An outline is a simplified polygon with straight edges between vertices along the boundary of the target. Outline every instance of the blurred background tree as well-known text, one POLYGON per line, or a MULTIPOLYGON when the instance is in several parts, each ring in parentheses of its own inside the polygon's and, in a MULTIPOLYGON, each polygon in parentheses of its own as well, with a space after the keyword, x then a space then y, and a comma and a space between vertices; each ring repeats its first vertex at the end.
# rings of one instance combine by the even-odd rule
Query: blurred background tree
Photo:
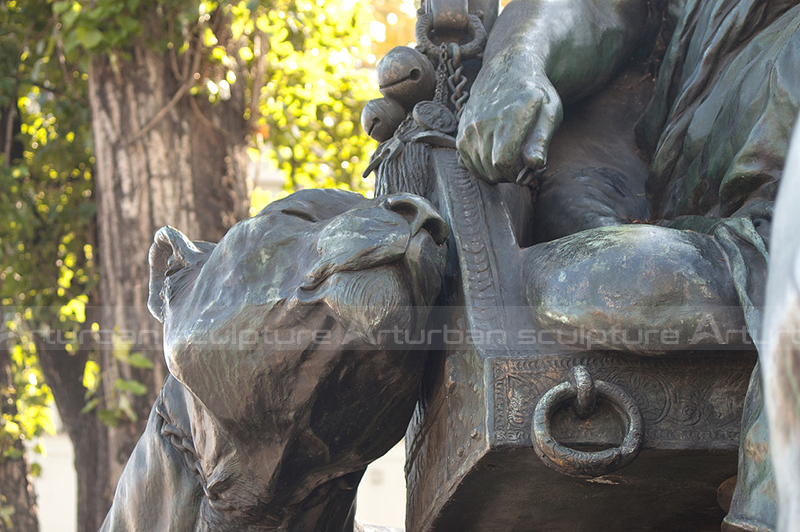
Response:
MULTIPOLYGON (((363 102, 377 96, 368 68, 392 46, 413 40, 414 2, 379 0, 371 5, 351 0, 215 2, 190 0, 7 0, 0 8, 0 310, 0 530, 30 531, 38 529, 28 473, 37 469, 26 462, 23 444, 52 429, 46 406, 54 400, 74 447, 78 486, 78 531, 97 531, 110 504, 116 483, 166 375, 160 343, 160 325, 147 313, 147 251, 155 231, 164 224, 178 226, 194 239, 218 240, 231 225, 249 213, 252 186, 246 170, 261 158, 268 158, 285 178, 285 191, 314 186, 337 187, 366 192, 369 186, 359 177, 375 144, 360 131, 359 116, 363 102)), ((268 195, 262 193, 254 199, 262 204, 268 195)))

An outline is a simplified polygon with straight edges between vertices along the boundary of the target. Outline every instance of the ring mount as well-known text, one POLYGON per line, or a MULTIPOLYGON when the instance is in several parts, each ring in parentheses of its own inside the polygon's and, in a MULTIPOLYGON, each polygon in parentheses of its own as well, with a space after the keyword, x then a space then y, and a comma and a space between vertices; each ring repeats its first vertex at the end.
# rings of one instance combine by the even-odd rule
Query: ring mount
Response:
POLYGON ((604 381, 593 381, 587 369, 581 365, 572 369, 570 380, 553 387, 540 398, 535 409, 532 426, 533 446, 540 459, 549 467, 566 475, 582 478, 601 476, 610 473, 627 465, 635 459, 642 447, 644 433, 642 416, 638 407, 631 397, 620 387, 604 381), (617 407, 627 420, 627 431, 622 443, 617 447, 592 452, 573 449, 557 442, 551 433, 551 417, 559 407, 571 399, 578 417, 589 417, 594 410, 593 402, 595 398, 612 403, 617 407))

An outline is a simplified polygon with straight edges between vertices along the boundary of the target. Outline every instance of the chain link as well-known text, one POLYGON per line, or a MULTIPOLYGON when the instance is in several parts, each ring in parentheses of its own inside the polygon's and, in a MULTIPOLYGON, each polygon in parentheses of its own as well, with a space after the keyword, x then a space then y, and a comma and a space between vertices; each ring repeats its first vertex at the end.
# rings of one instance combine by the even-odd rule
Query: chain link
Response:
POLYGON ((454 107, 457 119, 460 120, 464 105, 469 97, 469 92, 464 89, 469 80, 463 74, 463 67, 461 63, 461 49, 459 45, 454 43, 450 43, 449 48, 449 57, 447 63, 447 68, 449 76, 447 80, 448 87, 451 93, 450 100, 454 107))
POLYGON ((446 106, 447 104, 447 84, 448 72, 447 70, 448 54, 447 44, 441 44, 439 50, 439 59, 437 69, 437 81, 433 101, 446 106))
POLYGON ((464 46, 454 42, 443 43, 436 47, 427 36, 432 28, 432 15, 420 11, 416 29, 418 45, 418 50, 425 52, 433 63, 438 57, 437 72, 437 81, 433 101, 454 110, 456 118, 460 120, 464 107, 469 97, 469 93, 465 88, 468 83, 468 79, 464 74, 462 59, 480 58, 486 41, 486 33, 482 23, 482 12, 469 15, 469 32, 473 38, 464 46))
POLYGON ((457 119, 460 119, 464 105, 469 97, 469 92, 465 90, 468 80, 463 73, 464 68, 461 62, 461 47, 455 43, 442 43, 439 49, 439 60, 437 68, 437 82, 433 101, 454 109, 457 119))

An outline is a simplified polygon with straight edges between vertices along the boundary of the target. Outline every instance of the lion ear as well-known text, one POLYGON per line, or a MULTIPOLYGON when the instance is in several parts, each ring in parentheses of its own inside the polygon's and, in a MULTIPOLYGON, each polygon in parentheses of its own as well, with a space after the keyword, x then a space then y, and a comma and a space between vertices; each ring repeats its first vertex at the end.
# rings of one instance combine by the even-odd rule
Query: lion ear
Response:
POLYGON ((205 242, 193 242, 180 231, 170 226, 164 226, 157 232, 149 251, 150 278, 149 287, 148 308, 153 316, 163 323, 164 301, 162 297, 162 291, 166 278, 185 268, 202 265, 213 250, 216 244, 205 242))

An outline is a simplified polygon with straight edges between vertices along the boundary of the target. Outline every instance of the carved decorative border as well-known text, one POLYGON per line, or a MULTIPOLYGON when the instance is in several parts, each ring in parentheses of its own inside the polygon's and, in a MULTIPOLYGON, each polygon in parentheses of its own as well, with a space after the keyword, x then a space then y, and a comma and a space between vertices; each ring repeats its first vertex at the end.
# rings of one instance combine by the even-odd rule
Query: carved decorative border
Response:
POLYGON ((436 170, 439 176, 439 181, 446 189, 444 196, 447 201, 451 227, 458 244, 458 250, 462 264, 462 279, 466 293, 472 326, 479 330, 503 330, 502 320, 498 310, 502 303, 498 290, 498 281, 495 277, 488 229, 481 192, 475 179, 465 170, 459 166, 457 156, 454 150, 440 150, 433 150, 436 170))
POLYGON ((632 396, 640 408, 645 422, 645 446, 661 448, 735 448, 738 444, 743 403, 752 368, 752 360, 742 356, 656 359, 602 355, 556 355, 522 358, 497 357, 489 361, 493 392, 493 410, 492 415, 495 445, 530 445, 531 418, 537 401, 546 391, 565 380, 570 369, 576 365, 585 365, 596 379, 618 384, 632 396))

